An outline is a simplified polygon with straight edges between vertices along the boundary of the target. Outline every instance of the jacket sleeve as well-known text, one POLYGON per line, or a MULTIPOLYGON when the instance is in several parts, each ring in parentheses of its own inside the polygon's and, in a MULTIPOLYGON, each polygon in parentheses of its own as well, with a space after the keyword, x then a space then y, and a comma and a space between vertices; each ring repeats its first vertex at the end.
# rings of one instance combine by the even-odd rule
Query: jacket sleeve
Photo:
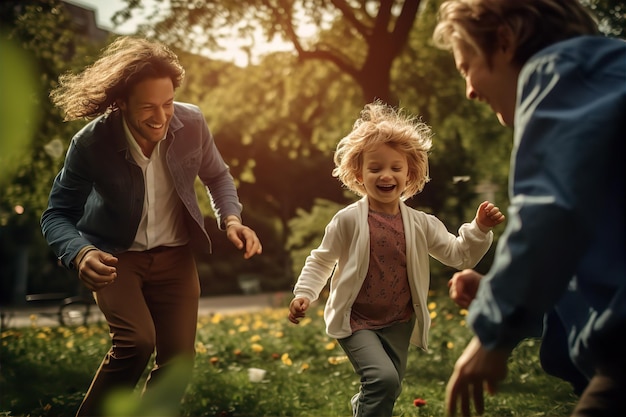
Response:
POLYGON ((202 116, 201 126, 202 142, 202 161, 198 175, 204 185, 210 199, 211 205, 217 220, 218 227, 223 229, 223 219, 229 215, 235 215, 241 219, 242 206, 239 200, 238 193, 232 176, 229 169, 217 147, 214 138, 202 116))
POLYGON ((591 242, 607 242, 617 233, 621 233, 621 243, 605 244, 605 254, 620 246, 623 251, 623 180, 610 173, 617 170, 617 160, 623 156, 624 73, 624 60, 619 67, 608 69, 608 55, 602 57, 597 48, 578 48, 565 51, 552 50, 532 59, 522 70, 518 87, 518 102, 516 111, 511 196, 507 226, 499 242, 493 266, 482 281, 476 298, 470 307, 469 322, 487 350, 500 347, 511 348, 524 338, 537 333, 537 326, 545 312, 554 306, 565 291, 571 278, 580 271, 591 242), (610 190, 615 181, 621 181, 621 203, 610 190), (584 67, 594 59, 603 60, 594 68, 584 67), (575 56, 588 51, 598 55, 594 58, 575 56), (604 230, 607 237, 597 239, 604 230), (621 232, 609 231, 617 227, 621 232))
POLYGON ((76 145, 76 139, 72 139, 68 150, 63 167, 54 180, 49 197, 48 206, 42 215, 41 220, 42 233, 55 254, 67 268, 74 268, 73 261, 81 248, 92 243, 80 235, 76 225, 83 215, 85 203, 92 189, 93 182, 89 175, 88 165, 82 157, 79 149, 76 145))

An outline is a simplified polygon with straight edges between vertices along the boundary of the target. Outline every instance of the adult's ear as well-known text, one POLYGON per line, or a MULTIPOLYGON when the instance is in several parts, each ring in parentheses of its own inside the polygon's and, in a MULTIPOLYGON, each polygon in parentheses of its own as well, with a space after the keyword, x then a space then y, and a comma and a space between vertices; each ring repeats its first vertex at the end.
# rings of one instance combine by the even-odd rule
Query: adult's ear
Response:
POLYGON ((511 29, 505 25, 501 25, 498 29, 497 35, 498 37, 498 52, 502 53, 508 60, 510 62, 512 62, 517 48, 516 40, 511 29))
POLYGON ((120 109, 124 111, 126 110, 127 104, 125 100, 121 99, 117 99, 116 101, 115 99, 116 106, 120 109))

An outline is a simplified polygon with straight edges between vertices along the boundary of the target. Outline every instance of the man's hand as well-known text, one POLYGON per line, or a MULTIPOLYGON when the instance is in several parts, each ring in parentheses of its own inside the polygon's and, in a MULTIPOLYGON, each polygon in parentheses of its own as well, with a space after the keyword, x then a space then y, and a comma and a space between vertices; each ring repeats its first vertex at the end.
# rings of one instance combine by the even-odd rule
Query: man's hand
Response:
POLYGON ((470 269, 465 269, 465 270, 455 273, 448 283, 450 298, 458 305, 463 308, 468 308, 470 304, 475 297, 481 280, 483 276, 475 271, 470 269))
POLYGON ((112 283, 116 279, 117 275, 115 266, 117 265, 118 259, 111 254, 98 250, 91 250, 84 255, 77 267, 79 277, 86 287, 92 291, 96 291, 112 283))
POLYGON ((505 378, 507 373, 507 361, 510 354, 509 350, 498 350, 488 351, 483 348, 478 338, 474 337, 456 362, 453 373, 446 387, 446 410, 449 417, 456 417, 457 405, 459 398, 462 416, 471 416, 470 408, 472 400, 477 414, 482 414, 484 410, 484 386, 486 386, 489 393, 493 395, 496 391, 497 384, 505 378))
POLYGON ((260 241, 255 232, 248 227, 238 222, 229 222, 226 227, 226 233, 229 240, 239 249, 244 249, 244 258, 248 259, 257 254, 262 254, 262 246, 260 241))

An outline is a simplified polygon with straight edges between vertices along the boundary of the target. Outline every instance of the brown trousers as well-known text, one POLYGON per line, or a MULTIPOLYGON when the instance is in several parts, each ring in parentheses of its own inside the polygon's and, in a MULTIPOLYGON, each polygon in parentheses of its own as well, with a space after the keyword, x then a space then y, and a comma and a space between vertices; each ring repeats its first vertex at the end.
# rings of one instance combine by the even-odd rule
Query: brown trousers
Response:
MULTIPOLYGON (((126 252, 118 255, 117 276, 115 282, 95 293, 96 302, 107 320, 112 340, 112 347, 105 356, 76 416, 98 416, 104 413, 103 406, 112 390, 134 388, 142 376, 152 355, 156 348, 155 364, 149 375, 144 388, 144 392, 155 382, 172 361, 181 358, 191 359, 185 363, 192 364, 195 353, 195 340, 200 289, 195 261, 188 246, 171 248, 159 247, 143 252, 126 252)), ((174 396, 180 402, 186 387, 186 382, 174 396)))

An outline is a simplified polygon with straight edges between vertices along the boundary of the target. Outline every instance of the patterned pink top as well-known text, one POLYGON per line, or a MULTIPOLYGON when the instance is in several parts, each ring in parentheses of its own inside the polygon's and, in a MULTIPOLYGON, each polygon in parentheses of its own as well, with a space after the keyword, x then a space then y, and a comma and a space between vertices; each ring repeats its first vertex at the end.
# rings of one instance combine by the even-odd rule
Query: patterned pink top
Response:
POLYGON ((363 284, 352 307, 350 322, 352 331, 364 329, 378 329, 389 326, 394 323, 408 321, 413 313, 410 289, 407 275, 406 256, 406 244, 401 213, 394 215, 376 212, 369 210, 368 221, 370 232, 370 256, 368 272, 363 284))

